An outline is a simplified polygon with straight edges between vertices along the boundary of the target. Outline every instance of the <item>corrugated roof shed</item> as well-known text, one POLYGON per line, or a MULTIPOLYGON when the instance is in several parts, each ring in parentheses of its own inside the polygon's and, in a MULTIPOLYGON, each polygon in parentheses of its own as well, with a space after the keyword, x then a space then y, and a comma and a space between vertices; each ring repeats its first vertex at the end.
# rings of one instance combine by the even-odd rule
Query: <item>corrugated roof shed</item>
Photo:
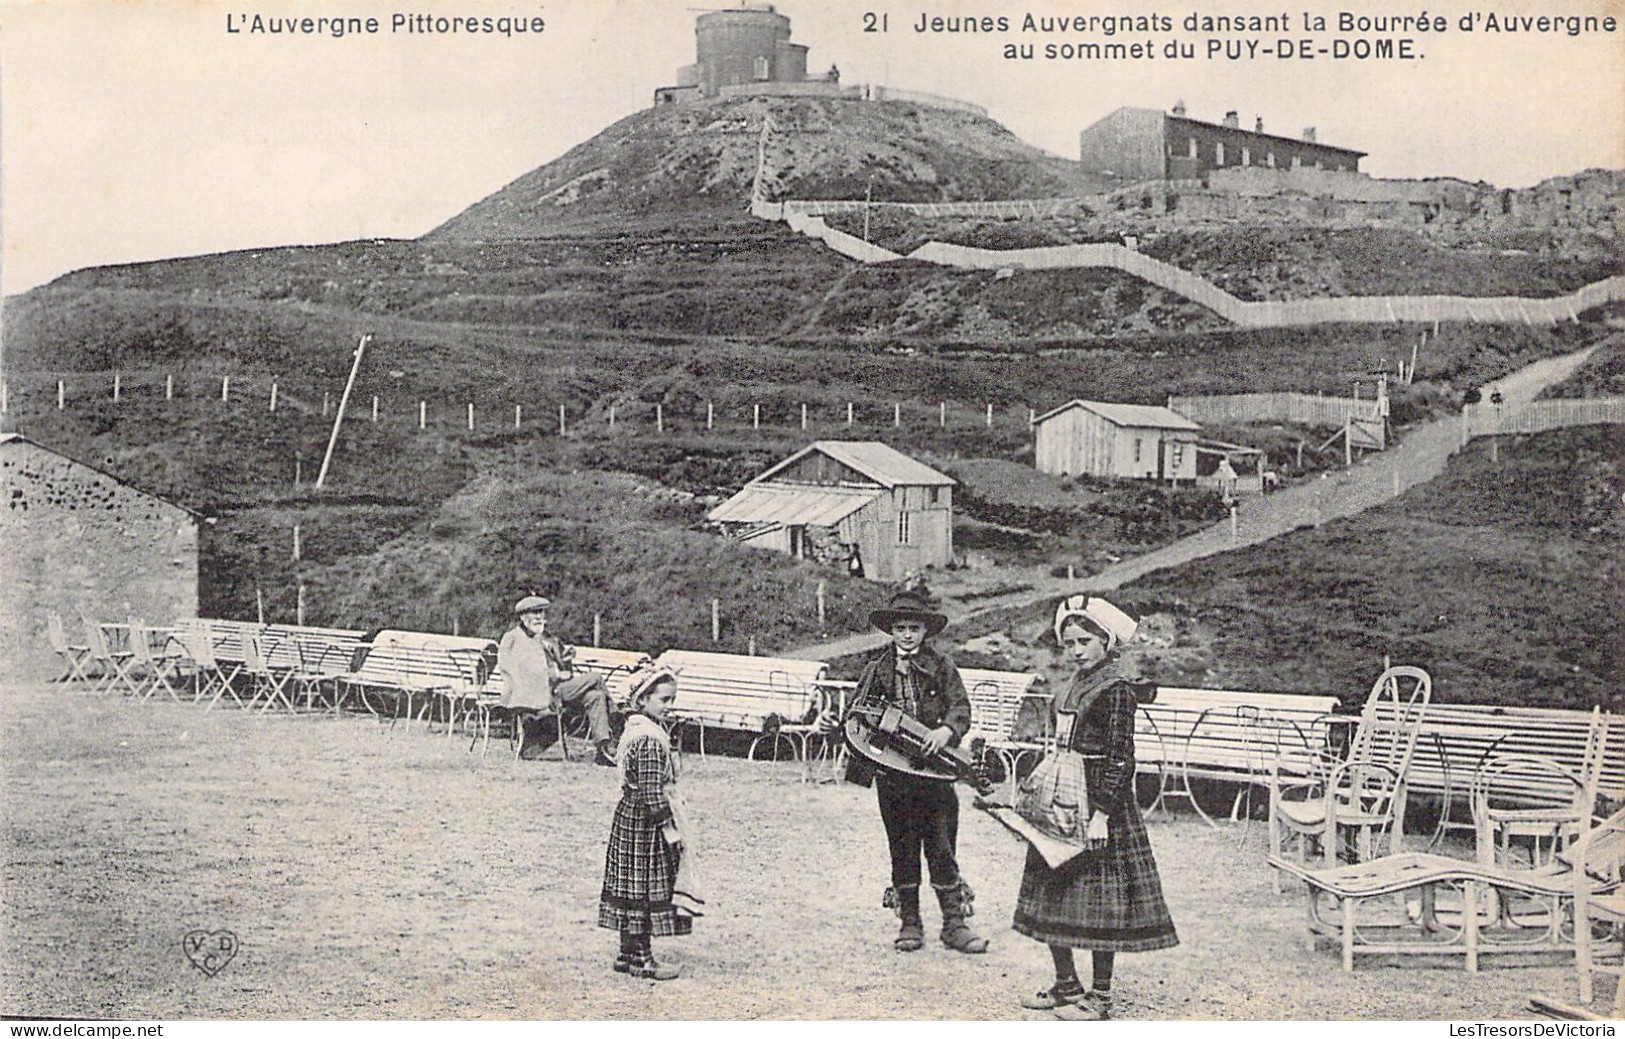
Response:
POLYGON ((1119 426, 1130 427, 1199 431, 1201 427, 1190 419, 1166 407, 1097 402, 1074 399, 1037 417, 1034 424, 1041 423, 1053 416, 1075 407, 1081 407, 1119 426))
POLYGON ((753 483, 709 512, 706 518, 714 522, 780 523, 786 526, 832 526, 876 499, 882 492, 878 489, 778 485, 753 483))
POLYGON ((952 486, 957 481, 880 442, 818 441, 799 451, 757 477, 752 483, 762 482, 811 453, 821 453, 859 472, 884 487, 906 486, 952 486))

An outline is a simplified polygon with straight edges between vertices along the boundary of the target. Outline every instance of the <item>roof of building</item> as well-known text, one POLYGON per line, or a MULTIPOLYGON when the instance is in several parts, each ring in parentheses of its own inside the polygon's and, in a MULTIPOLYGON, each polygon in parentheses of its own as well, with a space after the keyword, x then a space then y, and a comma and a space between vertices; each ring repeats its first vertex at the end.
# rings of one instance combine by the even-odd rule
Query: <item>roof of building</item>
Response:
POLYGON ((1080 407, 1097 415, 1118 426, 1180 430, 1187 431, 1199 431, 1201 427, 1190 419, 1166 407, 1098 402, 1074 399, 1035 418, 1034 425, 1075 407, 1080 407))
POLYGON ((1165 119, 1210 128, 1239 132, 1252 137, 1295 145, 1311 147, 1364 158, 1369 153, 1329 144, 1315 140, 1309 140, 1264 132, 1237 126, 1232 127, 1193 118, 1164 113, 1165 119))
POLYGON ((817 441, 760 474, 752 483, 764 482, 809 454, 821 453, 858 472, 884 487, 907 486, 951 486, 957 481, 909 457, 881 442, 867 441, 817 441))
POLYGON ((707 519, 715 522, 779 523, 788 526, 812 525, 831 526, 877 499, 883 492, 879 489, 752 483, 708 513, 707 519))
MULTIPOLYGON (((99 474, 139 494, 149 497, 186 512, 197 519, 205 519, 204 515, 182 504, 152 493, 134 485, 127 480, 92 464, 88 463, 36 442, 17 432, 0 432, 0 447, 12 443, 25 443, 56 455, 99 474)), ((213 523, 213 518, 207 521, 213 523)))

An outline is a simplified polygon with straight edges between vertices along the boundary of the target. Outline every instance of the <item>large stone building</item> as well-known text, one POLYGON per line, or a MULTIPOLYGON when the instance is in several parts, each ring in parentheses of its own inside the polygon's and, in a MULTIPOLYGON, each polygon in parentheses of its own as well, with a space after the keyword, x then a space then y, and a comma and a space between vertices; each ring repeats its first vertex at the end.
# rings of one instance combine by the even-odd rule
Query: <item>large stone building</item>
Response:
POLYGON ((198 517, 192 511, 138 490, 105 472, 47 449, 14 432, 0 434, 0 644, 0 677, 50 678, 61 671, 47 638, 47 614, 54 611, 62 617, 71 636, 77 632, 81 615, 103 622, 123 622, 133 616, 159 626, 198 613, 198 517))
POLYGON ((1080 160, 1086 172, 1112 175, 1132 181, 1201 179, 1213 170, 1240 167, 1291 169, 1302 168, 1355 172, 1366 153, 1317 142, 1314 128, 1306 128, 1301 139, 1265 133, 1260 119, 1252 130, 1242 129, 1237 112, 1230 111, 1219 124, 1188 118, 1182 103, 1170 113, 1140 108, 1119 108, 1080 133, 1080 160))
POLYGON ((711 510, 707 517, 741 542, 831 564, 844 565, 870 579, 891 582, 926 567, 946 565, 953 560, 952 479, 880 442, 817 441, 762 473, 731 498, 711 510))

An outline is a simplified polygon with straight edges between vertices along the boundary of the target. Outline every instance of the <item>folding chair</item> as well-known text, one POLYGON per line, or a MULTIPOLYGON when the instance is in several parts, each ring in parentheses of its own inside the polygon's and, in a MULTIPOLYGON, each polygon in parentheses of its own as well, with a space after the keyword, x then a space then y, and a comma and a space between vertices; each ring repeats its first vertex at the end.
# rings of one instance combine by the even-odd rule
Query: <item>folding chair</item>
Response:
POLYGON ((54 681, 63 682, 75 679, 88 682, 93 679, 84 669, 86 664, 92 659, 91 646, 70 644, 67 639, 60 614, 53 610, 47 612, 47 634, 52 649, 64 660, 65 672, 54 681))
POLYGON ((131 621, 130 645, 134 654, 134 662, 146 675, 143 690, 143 701, 151 698, 159 688, 163 688, 176 703, 182 702, 179 693, 169 681, 169 673, 175 662, 175 657, 169 649, 168 632, 164 631, 166 641, 164 649, 154 652, 151 641, 154 630, 131 621))
POLYGON ((228 674, 215 653, 211 635, 206 631, 188 631, 179 633, 183 645, 197 669, 196 676, 200 678, 207 676, 207 683, 199 682, 196 700, 200 700, 213 691, 206 709, 212 709, 228 692, 240 707, 245 705, 235 686, 235 681, 242 672, 243 665, 234 661, 228 674))
POLYGON ((269 710, 279 698, 292 714, 297 712, 287 690, 294 672, 285 670, 279 674, 268 665, 262 640, 259 635, 247 635, 244 640, 245 669, 252 682, 250 703, 263 695, 266 699, 260 711, 269 710))
POLYGON ((131 694, 139 694, 139 688, 134 679, 130 665, 133 658, 133 651, 126 649, 116 650, 112 649, 102 626, 87 617, 83 621, 91 646, 91 653, 102 673, 95 691, 99 693, 110 692, 122 684, 131 694))

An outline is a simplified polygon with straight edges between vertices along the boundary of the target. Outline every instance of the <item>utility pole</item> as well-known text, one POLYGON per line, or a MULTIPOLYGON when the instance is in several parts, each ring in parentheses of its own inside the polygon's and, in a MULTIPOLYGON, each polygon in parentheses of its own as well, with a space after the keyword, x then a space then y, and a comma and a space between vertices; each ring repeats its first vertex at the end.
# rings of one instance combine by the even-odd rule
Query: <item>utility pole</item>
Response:
POLYGON ((361 336, 354 354, 352 366, 339 405, 334 424, 315 486, 320 491, 324 486, 344 414, 362 359, 365 345, 371 338, 371 332, 361 336))

